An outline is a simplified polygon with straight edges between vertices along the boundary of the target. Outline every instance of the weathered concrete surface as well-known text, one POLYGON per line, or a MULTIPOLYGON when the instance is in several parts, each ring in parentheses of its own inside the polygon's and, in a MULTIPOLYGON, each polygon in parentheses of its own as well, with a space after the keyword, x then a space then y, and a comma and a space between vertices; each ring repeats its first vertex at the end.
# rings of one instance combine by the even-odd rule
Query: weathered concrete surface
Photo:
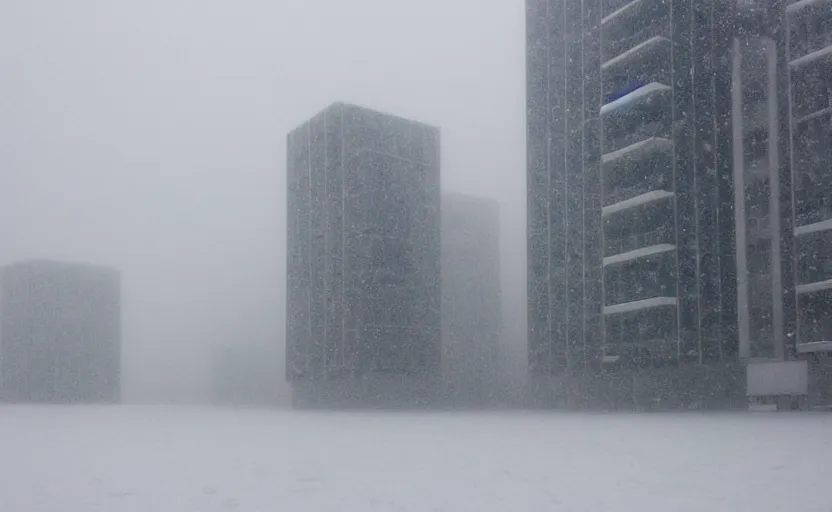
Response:
POLYGON ((642 368, 617 368, 567 373, 554 376, 533 376, 530 381, 528 397, 530 406, 598 410, 627 410, 638 411, 692 409, 735 409, 748 408, 745 393, 745 367, 737 363, 716 365, 691 364, 674 366, 642 368))

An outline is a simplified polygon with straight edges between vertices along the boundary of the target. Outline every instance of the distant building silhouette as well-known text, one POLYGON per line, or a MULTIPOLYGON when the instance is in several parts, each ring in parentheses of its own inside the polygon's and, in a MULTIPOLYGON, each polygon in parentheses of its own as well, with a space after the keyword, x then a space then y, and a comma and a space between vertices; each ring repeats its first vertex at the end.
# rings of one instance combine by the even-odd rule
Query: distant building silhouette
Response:
POLYGON ((277 358, 273 351, 245 344, 222 347, 214 351, 212 363, 213 402, 217 404, 241 406, 254 405, 274 405, 280 401, 281 380, 279 376, 277 358))
POLYGON ((442 196, 442 337, 443 343, 442 362, 444 381, 452 404, 467 405, 481 405, 494 404, 502 399, 500 387, 502 382, 499 347, 502 321, 501 300, 499 224, 499 204, 496 200, 451 193, 442 196))
POLYGON ((335 103, 288 135, 287 274, 287 378, 292 382, 298 402, 336 402, 369 400, 394 404, 426 401, 440 372, 440 265, 439 130, 434 127, 352 105, 335 103))
POLYGON ((0 395, 4 400, 16 402, 115 402, 120 400, 121 350, 121 304, 120 275, 117 270, 93 265, 47 261, 27 261, 6 266, 2 270, 0 313, 0 395))

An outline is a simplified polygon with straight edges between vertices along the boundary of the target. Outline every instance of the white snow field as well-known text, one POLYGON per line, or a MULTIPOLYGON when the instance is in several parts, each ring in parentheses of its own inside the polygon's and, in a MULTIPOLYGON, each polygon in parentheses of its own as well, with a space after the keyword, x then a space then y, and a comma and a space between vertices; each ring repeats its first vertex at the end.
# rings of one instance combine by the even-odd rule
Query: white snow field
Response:
POLYGON ((726 414, 692 414, 442 413, 340 413, 129 406, 109 407, 14 407, 0 407, 0 512, 172 511, 299 512, 332 511, 446 511, 469 512, 508 511, 758 512, 775 511, 804 512, 832 510, 832 496, 828 489, 832 467, 832 414, 770 413, 726 414))

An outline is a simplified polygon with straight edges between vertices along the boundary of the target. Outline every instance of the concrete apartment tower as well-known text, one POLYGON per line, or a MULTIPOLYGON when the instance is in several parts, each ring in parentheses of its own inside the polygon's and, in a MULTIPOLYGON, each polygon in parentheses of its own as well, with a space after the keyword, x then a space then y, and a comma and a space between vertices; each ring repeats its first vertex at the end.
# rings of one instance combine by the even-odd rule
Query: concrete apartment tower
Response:
MULTIPOLYGON (((593 0, 527 0, 528 200, 528 267, 529 361, 535 399, 540 401, 605 405, 695 407, 743 403, 746 393, 780 394, 781 377, 809 359, 813 368, 823 368, 830 352, 832 292, 832 175, 829 171, 830 127, 830 27, 832 2, 824 0, 774 1, 593 0), (772 363, 763 392, 746 389, 746 372, 760 362, 772 363)), ((814 380, 815 401, 829 382, 814 380)))
POLYGON ((364 404, 395 405, 419 404, 435 399, 440 370, 440 204, 439 128, 352 105, 337 102, 288 134, 287 275, 287 373, 297 404, 364 404))
POLYGON ((18 402, 77 403, 119 402, 120 398, 121 352, 121 284, 119 272, 114 269, 93 265, 47 261, 27 261, 2 267, 0 291, 0 395, 5 401, 18 402))
POLYGON ((494 405, 504 400, 502 373, 503 367, 500 349, 502 321, 500 267, 499 204, 496 200, 447 192, 442 199, 442 359, 443 373, 450 404, 469 406, 494 405))

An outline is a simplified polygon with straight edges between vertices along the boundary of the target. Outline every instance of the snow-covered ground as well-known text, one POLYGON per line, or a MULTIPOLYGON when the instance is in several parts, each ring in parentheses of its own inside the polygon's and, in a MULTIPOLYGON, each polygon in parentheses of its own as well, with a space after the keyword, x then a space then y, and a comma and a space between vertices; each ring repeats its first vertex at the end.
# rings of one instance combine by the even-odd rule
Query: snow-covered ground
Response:
POLYGON ((306 413, 289 411, 127 407, 0 407, 0 512, 187 511, 283 512, 348 511, 633 511, 830 512, 832 500, 828 490, 832 473, 832 414, 665 414, 619 415, 535 413, 306 413))

